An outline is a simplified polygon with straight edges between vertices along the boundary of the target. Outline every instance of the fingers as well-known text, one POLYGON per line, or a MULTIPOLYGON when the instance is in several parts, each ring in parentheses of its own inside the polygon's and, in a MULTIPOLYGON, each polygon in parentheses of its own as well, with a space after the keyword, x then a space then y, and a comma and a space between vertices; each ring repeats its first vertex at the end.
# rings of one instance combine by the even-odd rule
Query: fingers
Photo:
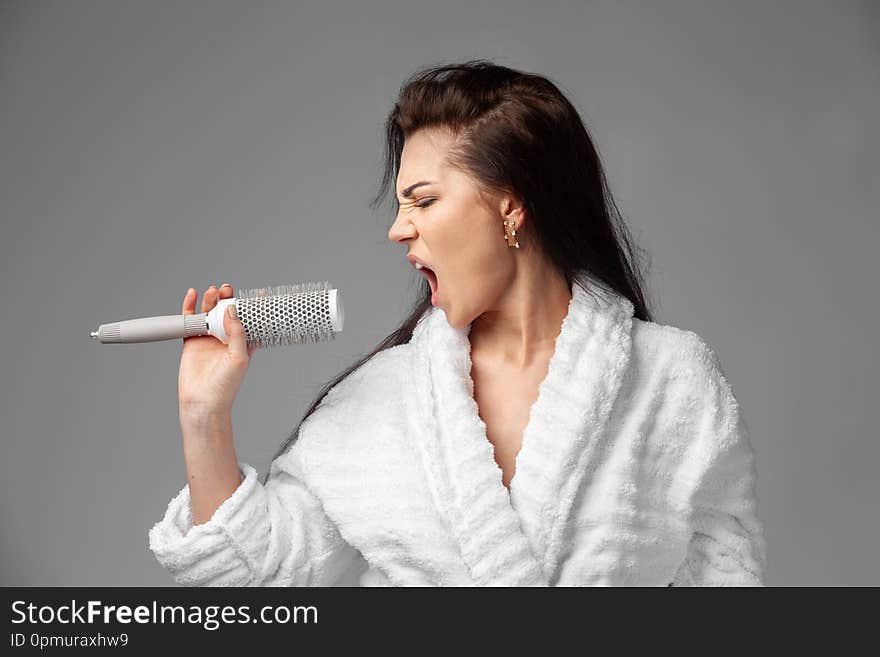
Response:
POLYGON ((234 290, 232 286, 228 283, 224 283, 219 289, 219 298, 223 299, 230 298, 234 297, 234 290))
POLYGON ((228 284, 223 284, 219 290, 215 285, 211 285, 204 293, 202 301, 201 312, 208 312, 214 308, 218 300, 222 298, 231 298, 233 294, 233 288, 228 284))
POLYGON ((202 313, 209 312, 216 304, 219 297, 219 293, 215 285, 211 285, 204 293, 202 298, 201 311, 202 313))
POLYGON ((182 304, 182 315, 191 315, 195 313, 195 308, 197 292, 194 288, 189 288, 184 297, 182 304))
POLYGON ((228 347, 230 354, 245 360, 249 359, 252 352, 252 350, 248 348, 243 325, 239 319, 230 317, 229 310, 235 308, 235 304, 230 304, 223 316, 224 328, 228 337, 228 347))
MULTIPOLYGON (((218 299, 224 299, 233 297, 234 293, 234 288, 228 284, 224 284, 217 290, 213 285, 207 290, 203 296, 201 312, 207 312, 215 306, 218 299), (211 294, 211 289, 215 289, 215 293, 211 294)), ((182 314, 187 315, 195 314, 195 308, 197 301, 198 294, 196 288, 189 288, 183 299, 182 308, 182 314)))

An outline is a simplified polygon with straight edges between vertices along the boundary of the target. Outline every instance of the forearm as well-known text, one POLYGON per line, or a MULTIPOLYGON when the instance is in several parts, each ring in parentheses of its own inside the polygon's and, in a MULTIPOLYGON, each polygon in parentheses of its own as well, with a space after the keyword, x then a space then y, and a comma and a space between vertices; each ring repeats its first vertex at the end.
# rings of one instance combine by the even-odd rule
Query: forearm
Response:
POLYGON ((230 413, 194 414, 181 411, 181 424, 184 457, 190 494, 192 516, 194 526, 208 521, 220 505, 232 495, 241 482, 233 438, 231 418, 230 413))

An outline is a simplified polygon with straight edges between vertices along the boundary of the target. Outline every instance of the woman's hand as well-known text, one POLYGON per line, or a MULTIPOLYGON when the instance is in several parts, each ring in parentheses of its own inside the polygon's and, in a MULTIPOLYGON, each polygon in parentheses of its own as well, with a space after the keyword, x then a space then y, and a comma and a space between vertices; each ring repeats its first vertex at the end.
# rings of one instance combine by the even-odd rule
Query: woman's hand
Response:
MULTIPOLYGON (((184 338, 180 364, 178 384, 181 417, 199 418, 217 414, 229 414, 236 396, 246 374, 255 346, 248 346, 245 339, 244 328, 239 319, 230 317, 227 310, 223 317, 224 328, 228 336, 228 345, 211 335, 184 338)), ((233 297, 234 291, 230 285, 224 284, 219 290, 213 285, 204 292, 200 312, 207 312, 214 308, 218 300, 233 297)), ((197 291, 191 287, 183 298, 182 311, 184 315, 195 314, 197 291)))

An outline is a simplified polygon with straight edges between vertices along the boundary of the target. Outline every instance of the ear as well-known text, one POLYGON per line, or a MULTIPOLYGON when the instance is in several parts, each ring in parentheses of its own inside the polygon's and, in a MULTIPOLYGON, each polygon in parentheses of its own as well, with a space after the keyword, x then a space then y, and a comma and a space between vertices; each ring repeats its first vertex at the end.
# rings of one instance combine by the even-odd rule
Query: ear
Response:
POLYGON ((501 197, 499 203, 499 209, 502 219, 506 221, 510 220, 514 221, 515 229, 519 232, 526 220, 526 214, 525 209, 520 199, 513 195, 508 194, 501 197))

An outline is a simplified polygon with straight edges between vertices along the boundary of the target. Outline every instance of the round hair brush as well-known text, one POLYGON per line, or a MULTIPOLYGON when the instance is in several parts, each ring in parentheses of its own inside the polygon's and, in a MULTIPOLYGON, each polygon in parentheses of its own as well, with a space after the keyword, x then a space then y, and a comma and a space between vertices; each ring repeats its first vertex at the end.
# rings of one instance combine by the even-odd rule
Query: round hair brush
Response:
POLYGON ((243 325, 248 346, 263 348, 279 345, 330 340, 343 328, 344 315, 341 297, 337 289, 331 289, 331 284, 325 281, 242 290, 237 297, 219 300, 210 312, 188 315, 170 315, 132 319, 101 325, 89 336, 106 344, 153 342, 198 336, 211 335, 228 344, 228 338, 223 326, 223 314, 229 304, 235 304, 239 319, 243 325))

